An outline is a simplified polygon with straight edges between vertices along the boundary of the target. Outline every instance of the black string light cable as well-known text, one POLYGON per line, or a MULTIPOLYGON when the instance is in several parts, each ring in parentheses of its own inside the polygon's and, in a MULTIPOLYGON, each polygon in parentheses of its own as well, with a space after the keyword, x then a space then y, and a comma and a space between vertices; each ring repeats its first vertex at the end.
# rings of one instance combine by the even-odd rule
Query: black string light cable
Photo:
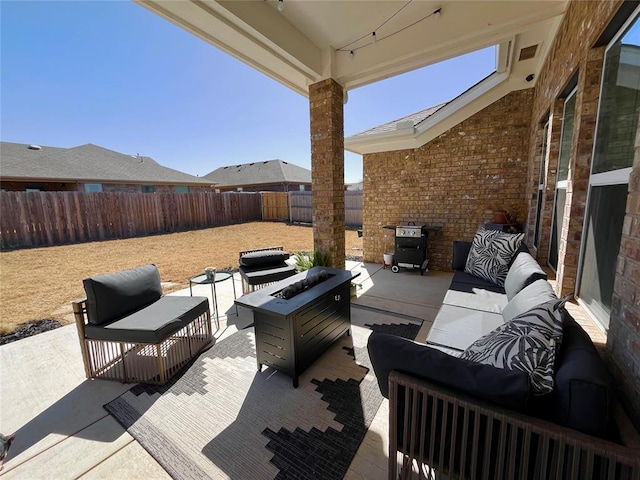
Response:
POLYGON ((390 21, 404 9, 414 1, 412 0, 408 0, 402 7, 370 33, 368 33, 353 41, 335 50, 341 52, 348 52, 353 59, 356 51, 369 46, 375 43, 389 38, 400 33, 433 16, 439 16, 441 12, 441 8, 439 8, 408 25, 381 38, 377 33, 382 27, 390 21), (351 46, 368 37, 372 38, 370 42, 359 46, 353 47, 351 46))

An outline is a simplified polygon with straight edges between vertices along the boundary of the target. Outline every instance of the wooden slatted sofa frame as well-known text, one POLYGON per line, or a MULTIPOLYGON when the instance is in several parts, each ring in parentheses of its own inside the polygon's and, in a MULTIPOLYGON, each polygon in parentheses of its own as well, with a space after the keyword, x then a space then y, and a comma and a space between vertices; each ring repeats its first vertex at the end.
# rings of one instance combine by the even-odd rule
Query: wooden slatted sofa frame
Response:
POLYGON ((112 274, 94 276, 83 280, 87 297, 72 302, 84 365, 86 377, 120 381, 124 383, 139 382, 162 385, 207 346, 211 344, 213 338, 208 297, 163 296, 158 271, 154 264, 112 274))
POLYGON ((547 421, 513 411, 454 391, 417 377, 394 371, 389 376, 389 479, 435 478, 434 471, 425 466, 435 466, 438 476, 442 474, 449 479, 610 479, 640 480, 640 439, 620 406, 614 408, 621 444, 611 442, 547 421), (398 471, 398 451, 402 454, 402 469, 398 471))
POLYGON ((239 254, 239 271, 242 281, 242 286, 243 294, 246 294, 289 277, 297 273, 295 267, 285 263, 285 259, 289 258, 288 254, 284 251, 282 246, 275 246, 271 247, 241 251, 239 254), (256 266, 248 266, 244 264, 243 257, 246 255, 263 258, 256 262, 256 266), (271 252, 280 252, 283 254, 274 256, 268 254, 271 252))

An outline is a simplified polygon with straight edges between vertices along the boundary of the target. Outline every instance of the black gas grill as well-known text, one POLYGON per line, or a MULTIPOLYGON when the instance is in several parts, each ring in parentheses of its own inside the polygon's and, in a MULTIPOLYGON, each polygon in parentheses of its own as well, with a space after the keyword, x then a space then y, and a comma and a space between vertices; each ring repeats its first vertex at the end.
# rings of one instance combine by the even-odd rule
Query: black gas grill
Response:
POLYGON ((415 222, 409 222, 409 225, 385 226, 385 228, 391 228, 395 230, 395 244, 394 257, 392 271, 396 274, 401 267, 410 269, 419 268, 422 276, 428 269, 428 231, 437 232, 442 227, 432 227, 425 225, 415 225, 415 222))

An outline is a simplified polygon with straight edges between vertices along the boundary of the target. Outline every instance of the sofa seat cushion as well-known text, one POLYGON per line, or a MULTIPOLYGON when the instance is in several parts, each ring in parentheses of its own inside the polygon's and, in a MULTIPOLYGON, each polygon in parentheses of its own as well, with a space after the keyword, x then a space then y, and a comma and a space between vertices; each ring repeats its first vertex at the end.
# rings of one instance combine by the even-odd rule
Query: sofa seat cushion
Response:
POLYGON ((560 310, 565 300, 554 299, 546 303, 539 305, 507 322, 488 334, 477 340, 462 353, 461 358, 501 368, 524 371, 529 374, 534 393, 540 395, 550 393, 554 387, 554 369, 556 356, 562 341, 562 322, 560 310))
POLYGON ((157 301, 134 313, 111 323, 98 326, 87 323, 85 330, 85 336, 90 339, 136 343, 144 343, 155 344, 159 343, 188 324, 209 309, 208 297, 164 296, 157 301))
POLYGON ((583 329, 567 312, 562 311, 563 335, 562 346, 558 355, 555 377, 555 388, 553 392, 536 402, 540 416, 559 424, 587 434, 609 439, 615 439, 613 412, 615 393, 614 382, 601 357, 598 353, 589 336, 583 329))
POLYGON ((467 291, 462 291, 449 289, 444 297, 443 304, 457 306, 499 314, 502 312, 507 303, 506 295, 476 287, 472 287, 467 291))
POLYGON ((519 315, 526 312, 535 306, 558 298, 547 280, 537 280, 522 290, 508 302, 502 311, 502 315, 506 323, 519 315))
POLYGON ((463 351, 479 338, 492 331, 504 323, 502 315, 495 313, 485 312, 457 306, 447 305, 442 305, 431 328, 427 337, 427 344, 432 344, 439 345, 460 351, 463 351))
POLYGON ((499 293, 505 293, 504 288, 491 282, 462 271, 455 271, 449 289, 466 292, 472 292, 474 288, 480 288, 499 293))
POLYGON ((390 372, 394 370, 414 376, 515 410, 523 411, 527 409, 530 396, 529 378, 523 372, 504 370, 457 358, 425 345, 393 335, 373 332, 368 339, 368 352, 375 372, 379 387, 383 395, 388 398, 388 377, 390 372))
POLYGON ((504 286, 507 297, 510 300, 524 288, 539 279, 547 280, 547 276, 538 263, 529 253, 522 252, 517 254, 507 274, 504 286))
POLYGON ((289 258, 290 254, 287 252, 279 250, 263 250, 261 251, 253 252, 242 255, 239 260, 240 265, 243 266, 253 268, 262 268, 279 265, 289 258))
POLYGON ((514 256, 523 242, 524 237, 524 233, 513 234, 495 230, 488 230, 480 226, 474 237, 465 267, 465 272, 469 273, 504 287, 505 279, 510 265, 514 256))
POLYGON ((275 266, 262 268, 258 270, 240 265, 239 271, 244 280, 250 285, 256 285, 278 281, 289 277, 297 273, 294 265, 289 265, 283 262, 275 266))
POLYGON ((155 265, 151 264, 144 266, 109 274, 92 276, 84 279, 83 283, 87 298, 87 317, 90 324, 99 325, 115 320, 144 307, 156 301, 162 297, 162 291, 159 272, 155 265))

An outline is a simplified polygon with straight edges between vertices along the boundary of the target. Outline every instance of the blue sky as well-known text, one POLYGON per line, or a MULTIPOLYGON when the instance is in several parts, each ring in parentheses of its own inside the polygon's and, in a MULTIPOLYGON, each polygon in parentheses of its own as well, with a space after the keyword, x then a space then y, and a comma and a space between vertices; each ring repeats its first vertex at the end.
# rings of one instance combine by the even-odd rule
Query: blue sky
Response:
MULTIPOLYGON (((1 141, 68 147, 91 143, 123 153, 149 156, 165 166, 201 176, 221 166, 278 158, 310 169, 309 108, 307 99, 132 2, 124 1, 1 1, 0 5, 1 34, 0 135, 1 141)), ((345 110, 345 136, 350 135, 451 99, 494 70, 494 50, 490 48, 351 91, 345 110)), ((345 182, 362 180, 362 157, 345 151, 345 182)))

